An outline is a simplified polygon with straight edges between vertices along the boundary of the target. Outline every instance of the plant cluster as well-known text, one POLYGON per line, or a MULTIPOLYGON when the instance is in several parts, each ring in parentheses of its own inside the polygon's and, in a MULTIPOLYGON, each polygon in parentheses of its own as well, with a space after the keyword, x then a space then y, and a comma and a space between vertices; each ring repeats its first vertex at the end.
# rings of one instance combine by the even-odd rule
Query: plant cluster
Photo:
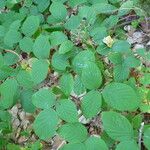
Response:
MULTIPOLYGON (((132 50, 132 46, 126 40, 126 33, 119 25, 123 22, 122 18, 127 17, 131 13, 141 18, 145 18, 146 13, 138 7, 138 0, 129 0, 125 1, 119 0, 0 0, 0 6, 1 10, 0 17, 0 110, 0 149, 20 149, 19 147, 11 143, 9 136, 13 130, 11 127, 11 117, 8 111, 15 103, 20 103, 25 112, 32 113, 35 117, 33 124, 33 130, 40 140, 47 140, 52 138, 57 134, 67 142, 59 150, 106 150, 110 149, 121 150, 139 150, 144 147, 150 150, 150 129, 149 120, 145 119, 146 114, 150 114, 150 69, 146 62, 150 61, 150 53, 145 49, 132 50), (100 126, 99 131, 96 136, 90 134, 88 128, 88 122, 97 117, 100 118, 100 126), (82 122, 80 117, 84 117, 87 122, 82 122)), ((38 141, 26 149, 31 150, 40 149, 41 145, 38 141)))

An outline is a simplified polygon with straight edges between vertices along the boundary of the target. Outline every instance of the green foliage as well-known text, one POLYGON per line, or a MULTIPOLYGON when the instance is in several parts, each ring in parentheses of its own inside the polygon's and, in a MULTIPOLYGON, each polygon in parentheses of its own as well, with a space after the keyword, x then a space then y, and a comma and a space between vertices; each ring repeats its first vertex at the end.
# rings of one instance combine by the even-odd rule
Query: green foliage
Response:
POLYGON ((55 111, 51 109, 46 109, 41 112, 40 113, 36 118, 34 122, 33 127, 35 132, 40 138, 45 140, 53 136, 54 136, 57 124, 58 124, 58 119, 57 115, 55 111))
POLYGON ((95 90, 88 92, 83 98, 81 102, 81 109, 83 113, 83 115, 87 118, 91 118, 95 116, 100 110, 102 102, 101 93, 97 91, 93 91, 95 90))
POLYGON ((27 17, 23 24, 21 29, 23 34, 26 36, 31 36, 38 30, 40 21, 39 20, 38 16, 34 16, 30 15, 32 16, 27 17))
POLYGON ((78 123, 67 123, 64 125, 62 125, 58 131, 58 134, 67 141, 71 143, 79 143, 85 141, 87 138, 87 131, 86 129, 82 124, 78 123))
POLYGON ((130 123, 127 118, 126 118, 122 115, 116 112, 108 111, 110 112, 104 112, 102 113, 102 117, 103 127, 106 132, 112 139, 120 141, 130 140, 130 139, 134 138, 133 135, 133 129, 130 123))
POLYGON ((123 83, 112 83, 108 85, 104 88, 103 93, 103 95, 105 102, 111 106, 112 108, 122 111, 132 111, 138 108, 139 104, 139 100, 140 101, 137 93, 129 86, 123 83))
POLYGON ((67 122, 74 123, 74 122, 78 122, 78 114, 76 106, 71 100, 65 99, 61 99, 63 100, 60 100, 56 106, 56 110, 61 119, 67 122))
POLYGON ((124 1, 120 0, 23 0, 0 0, 0 98, 0 149, 6 149, 11 150, 15 149, 34 150, 43 149, 42 145, 43 141, 48 141, 56 135, 61 137, 66 143, 59 150, 106 150, 111 149, 122 150, 139 150, 141 145, 139 141, 140 135, 142 144, 145 148, 150 149, 150 134, 149 125, 146 117, 150 112, 150 93, 149 89, 150 81, 150 71, 149 66, 150 54, 148 50, 143 48, 132 51, 133 46, 127 42, 125 32, 122 26, 130 15, 135 15, 139 17, 138 21, 131 22, 132 26, 139 27, 140 21, 147 17, 148 12, 144 12, 139 6, 142 1, 144 6, 150 3, 141 0, 128 0, 124 1), (13 130, 11 124, 11 115, 9 114, 10 108, 19 103, 25 112, 33 114, 35 119, 33 123, 32 128, 38 139, 35 143, 32 143, 23 148, 12 142, 11 138, 13 130), (142 122, 146 123, 142 127, 142 122))

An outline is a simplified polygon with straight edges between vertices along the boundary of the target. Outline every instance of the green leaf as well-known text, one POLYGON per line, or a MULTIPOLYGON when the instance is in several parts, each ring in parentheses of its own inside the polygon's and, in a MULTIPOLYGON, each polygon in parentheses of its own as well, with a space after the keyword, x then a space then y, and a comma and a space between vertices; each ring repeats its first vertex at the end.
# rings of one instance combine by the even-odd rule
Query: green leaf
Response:
POLYGON ((47 60, 41 60, 36 59, 34 60, 33 60, 32 64, 31 77, 33 82, 34 80, 34 83, 38 84, 43 81, 46 77, 48 72, 49 64, 47 60))
POLYGON ((90 32, 90 34, 95 42, 97 43, 95 44, 101 44, 102 40, 106 37, 108 33, 107 32, 107 28, 103 26, 101 27, 99 27, 91 28, 89 32, 90 32))
POLYGON ((84 69, 83 67, 81 78, 83 84, 86 88, 92 90, 90 89, 95 89, 99 88, 102 83, 102 77, 101 72, 97 65, 96 64, 92 62, 88 62, 86 67, 84 69))
POLYGON ((21 150, 19 145, 8 143, 7 146, 7 150, 21 150))
POLYGON ((5 35, 4 40, 4 44, 5 44, 10 47, 12 48, 14 44, 18 43, 21 39, 21 34, 17 31, 13 29, 14 30, 11 29, 9 30, 8 31, 5 35))
POLYGON ((122 111, 132 111, 137 109, 140 103, 140 100, 138 95, 134 90, 134 89, 130 87, 130 86, 123 83, 117 83, 113 82, 115 83, 111 83, 106 86, 103 91, 102 94, 106 103, 115 109, 122 111))
POLYGON ((80 77, 78 76, 76 76, 74 82, 74 86, 73 90, 76 95, 80 95, 84 93, 86 90, 82 82, 80 77))
POLYGON ((21 104, 25 112, 32 113, 34 112, 36 108, 35 107, 32 103, 31 98, 32 100, 33 91, 31 90, 23 90, 21 93, 20 100, 21 98, 21 104))
POLYGON ((11 114, 9 112, 0 110, 0 121, 12 122, 11 121, 11 114))
POLYGON ((103 127, 106 132, 112 139, 120 141, 131 140, 133 137, 133 129, 130 123, 127 118, 126 118, 122 115, 118 113, 111 111, 107 112, 102 112, 102 119, 103 127))
POLYGON ((121 82, 127 80, 128 77, 130 72, 129 67, 125 66, 125 64, 123 63, 121 64, 117 64, 119 65, 114 66, 113 75, 114 73, 114 80, 117 82, 121 82))
POLYGON ((60 79, 59 82, 60 87, 63 92, 66 96, 69 96, 73 89, 73 86, 74 82, 72 74, 63 74, 60 79))
POLYGON ((73 44, 72 42, 68 40, 68 41, 63 42, 60 46, 59 50, 59 54, 64 54, 72 50, 74 45, 73 44))
POLYGON ((65 71, 66 69, 67 66, 68 68, 69 64, 69 63, 67 59, 66 55, 60 54, 57 52, 56 51, 52 57, 52 65, 54 68, 54 69, 62 71, 65 71))
POLYGON ((69 5, 72 7, 74 7, 82 4, 87 2, 87 0, 69 0, 69 5))
POLYGON ((115 4, 121 2, 123 0, 109 0, 110 3, 115 4))
POLYGON ((45 109, 47 109, 53 106, 54 106, 56 100, 55 95, 49 90, 51 89, 43 88, 41 89, 35 93, 33 94, 32 98, 32 102, 34 105, 35 106, 38 108, 45 109))
POLYGON ((127 14, 127 13, 131 11, 131 9, 133 9, 134 4, 132 0, 127 0, 127 1, 123 3, 119 9, 118 14, 118 16, 122 16, 127 14))
POLYGON ((12 106, 15 100, 15 97, 17 93, 18 87, 17 81, 15 79, 11 78, 6 80, 0 85, 0 96, 1 94, 0 101, 0 108, 2 109, 6 109, 12 106))
POLYGON ((142 77, 140 79, 140 83, 146 86, 148 86, 150 83, 150 74, 148 73, 144 73, 142 77))
POLYGON ((6 30, 4 26, 0 25, 0 38, 5 36, 6 30))
POLYGON ((3 9, 5 7, 6 1, 5 0, 1 0, 0 3, 0 9, 3 9))
POLYGON ((50 11, 53 17, 57 19, 62 21, 63 19, 64 21, 67 15, 67 11, 64 5, 60 2, 53 2, 50 7, 50 11), (58 9, 59 7, 59 11, 58 9))
POLYGON ((134 140, 129 141, 127 140, 128 141, 123 141, 117 145, 116 150, 132 150, 130 149, 135 150, 140 150, 137 144, 134 140))
POLYGON ((37 1, 37 7, 40 12, 44 12, 48 7, 50 3, 50 1, 48 0, 41 0, 43 1, 39 0, 35 0, 37 1))
POLYGON ((139 66, 140 66, 141 63, 140 60, 131 55, 131 56, 126 57, 124 61, 125 66, 129 67, 130 68, 135 68, 139 66))
POLYGON ((110 4, 104 3, 98 3, 96 4, 95 4, 92 6, 98 15, 99 14, 104 14, 113 13, 117 10, 116 7, 110 4))
POLYGON ((19 30, 19 29, 21 25, 21 20, 14 20, 16 21, 12 22, 9 28, 12 30, 19 30))
POLYGON ((111 49, 105 44, 102 42, 100 43, 99 44, 99 45, 96 49, 97 53, 102 55, 107 56, 109 53, 111 49))
POLYGON ((127 41, 123 40, 120 40, 116 41, 113 45, 112 50, 116 52, 118 52, 125 53, 130 52, 130 45, 127 41))
POLYGON ((50 41, 52 46, 56 46, 63 43, 64 42, 68 40, 67 36, 62 32, 58 31, 54 31, 56 32, 52 32, 50 35, 50 41))
POLYGON ((102 139, 98 137, 94 137, 94 135, 92 138, 92 136, 88 138, 85 142, 86 150, 101 150, 99 149, 104 150, 108 150, 108 148, 106 144, 102 139))
POLYGON ((144 132, 144 137, 143 135, 144 143, 144 144, 148 150, 150 150, 150 128, 147 128, 144 132))
POLYGON ((108 0, 88 0, 89 2, 93 4, 100 3, 108 3, 108 0))
POLYGON ((70 144, 66 144, 61 148, 59 149, 61 150, 85 150, 86 148, 84 144, 82 143, 68 143, 70 144))
POLYGON ((19 41, 19 45, 21 50, 25 52, 30 53, 32 51, 33 45, 33 40, 29 37, 25 37, 19 41))
POLYGON ((57 102, 59 103, 56 105, 56 110, 59 117, 63 120, 70 123, 78 122, 78 114, 76 106, 71 100, 65 99, 63 99, 57 102))
POLYGON ((117 52, 118 53, 110 53, 108 57, 111 62, 116 65, 118 65, 122 64, 123 60, 123 58, 122 54, 117 52))
POLYGON ((51 48, 49 41, 48 36, 40 35, 35 41, 34 45, 33 46, 33 51, 34 55, 38 58, 48 58, 50 53, 50 46, 51 48))
POLYGON ((79 24, 80 26, 81 18, 78 16, 71 16, 66 22, 64 26, 65 26, 66 29, 71 30, 78 28, 79 24))
POLYGON ((30 71, 20 70, 17 76, 17 80, 20 85, 24 87, 29 89, 33 88, 34 84, 34 83, 31 76, 31 72, 30 71))
POLYGON ((73 68, 75 71, 76 72, 79 74, 81 74, 81 73, 84 67, 85 68, 87 66, 87 62, 95 62, 95 58, 94 53, 88 50, 84 50, 86 51, 81 51, 81 52, 77 54, 73 60, 73 68))
POLYGON ((21 30, 22 28, 22 33, 26 36, 31 36, 38 30, 39 26, 40 23, 39 18, 40 17, 36 16, 30 15, 32 16, 27 17, 23 24, 21 30))
POLYGON ((48 110, 43 110, 43 111, 39 113, 34 122, 33 127, 33 128, 35 132, 39 137, 41 139, 46 140, 52 137, 53 136, 54 136, 57 124, 58 124, 58 118, 56 112, 52 109, 46 109, 48 110))
POLYGON ((71 143, 79 143, 85 141, 87 138, 87 134, 88 134, 86 129, 82 124, 78 123, 68 123, 66 124, 61 126, 58 131, 58 134, 67 141, 71 143))
POLYGON ((132 124, 133 128, 137 129, 137 131, 140 127, 143 119, 143 116, 141 114, 137 114, 139 115, 134 116, 132 120, 132 124))
POLYGON ((97 91, 93 91, 95 90, 88 92, 83 98, 81 101, 81 109, 83 113, 83 115, 87 118, 91 118, 95 116, 100 110, 101 108, 102 100, 101 93, 97 91))
POLYGON ((5 53, 3 59, 4 57, 5 64, 9 66, 11 65, 15 65, 19 60, 19 58, 16 54, 12 53, 5 53))
POLYGON ((103 25, 106 27, 110 29, 116 26, 119 20, 119 17, 116 15, 111 15, 111 16, 105 19, 102 24, 103 25))

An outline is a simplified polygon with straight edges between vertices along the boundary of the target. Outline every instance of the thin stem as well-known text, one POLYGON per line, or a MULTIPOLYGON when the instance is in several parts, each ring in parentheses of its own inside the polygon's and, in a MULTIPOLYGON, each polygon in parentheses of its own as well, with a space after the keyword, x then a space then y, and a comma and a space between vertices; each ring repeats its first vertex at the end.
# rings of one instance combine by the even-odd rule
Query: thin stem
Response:
POLYGON ((19 61, 22 59, 19 54, 12 50, 5 50, 3 51, 8 52, 16 55, 17 57, 18 55, 19 61))
POLYGON ((142 122, 139 130, 139 136, 138 141, 139 149, 141 149, 142 138, 142 134, 144 126, 144 122, 142 122))

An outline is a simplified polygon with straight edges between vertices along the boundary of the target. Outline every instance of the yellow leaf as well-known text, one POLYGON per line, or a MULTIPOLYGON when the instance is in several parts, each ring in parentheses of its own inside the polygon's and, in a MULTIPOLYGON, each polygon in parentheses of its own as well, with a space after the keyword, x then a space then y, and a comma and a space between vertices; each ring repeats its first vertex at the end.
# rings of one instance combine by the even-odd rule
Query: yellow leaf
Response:
POLYGON ((111 48, 114 42, 114 40, 110 37, 112 36, 108 36, 104 38, 103 41, 107 46, 111 48))

